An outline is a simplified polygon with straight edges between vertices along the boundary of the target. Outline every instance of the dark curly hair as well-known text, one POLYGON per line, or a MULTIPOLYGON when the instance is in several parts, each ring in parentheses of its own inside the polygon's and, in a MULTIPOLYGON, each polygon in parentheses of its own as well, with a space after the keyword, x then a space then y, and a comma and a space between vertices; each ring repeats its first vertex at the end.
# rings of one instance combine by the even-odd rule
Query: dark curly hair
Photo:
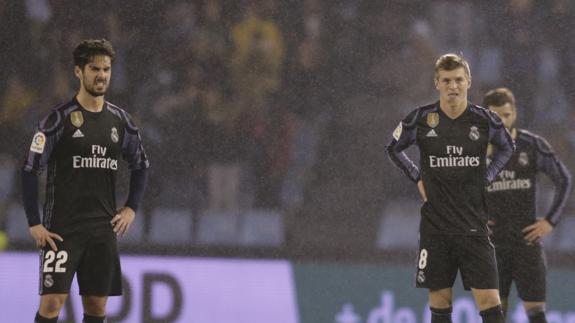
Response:
POLYGON ((82 69, 86 66, 85 65, 92 61, 93 57, 99 55, 104 55, 110 57, 111 61, 115 60, 114 59, 115 53, 111 43, 105 39, 88 39, 83 41, 73 50, 74 64, 82 69))

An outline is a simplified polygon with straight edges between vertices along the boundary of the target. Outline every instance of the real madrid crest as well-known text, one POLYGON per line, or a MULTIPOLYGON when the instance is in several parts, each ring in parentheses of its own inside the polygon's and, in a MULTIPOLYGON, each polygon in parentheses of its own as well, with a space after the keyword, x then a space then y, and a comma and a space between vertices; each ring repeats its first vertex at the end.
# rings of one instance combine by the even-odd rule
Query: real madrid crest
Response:
POLYGON ((111 130, 111 140, 115 143, 117 143, 119 139, 119 136, 116 128, 114 126, 111 130))
POLYGON ((424 283, 426 279, 425 280, 425 275, 423 271, 419 270, 417 274, 417 282, 420 283, 424 283))
POLYGON ((469 138, 473 141, 475 141, 479 139, 480 137, 480 135, 477 127, 475 126, 471 126, 470 129, 469 138))
POLYGON ((529 159, 526 152, 522 152, 519 154, 518 161, 519 165, 522 166, 527 166, 529 163, 529 159))
POLYGON ((70 116, 71 122, 74 126, 78 128, 82 126, 84 122, 84 120, 83 115, 81 111, 73 111, 70 116))
POLYGON ((44 286, 48 288, 52 287, 54 285, 54 281, 52 275, 48 274, 46 274, 44 280, 44 286))
POLYGON ((432 128, 435 128, 439 123, 439 114, 434 112, 433 113, 429 113, 427 116, 427 125, 432 128))

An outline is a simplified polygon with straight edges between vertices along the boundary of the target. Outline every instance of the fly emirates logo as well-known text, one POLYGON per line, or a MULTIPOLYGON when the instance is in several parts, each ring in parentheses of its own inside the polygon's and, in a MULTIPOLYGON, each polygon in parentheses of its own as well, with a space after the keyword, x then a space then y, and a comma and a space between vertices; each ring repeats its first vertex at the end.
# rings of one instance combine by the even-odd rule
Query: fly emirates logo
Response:
POLYGON ((92 145, 91 149, 92 157, 73 156, 73 168, 95 168, 117 170, 118 168, 118 160, 106 156, 107 148, 99 145, 92 145))
POLYGON ((463 147, 449 145, 445 147, 448 156, 442 157, 431 155, 429 157, 429 164, 431 168, 456 167, 478 167, 480 164, 480 160, 478 156, 471 156, 467 155, 463 156, 463 147))
POLYGON ((490 184, 487 188, 488 192, 504 191, 515 190, 527 190, 531 188, 532 184, 530 179, 516 178, 516 171, 504 170, 498 174, 498 179, 490 184))

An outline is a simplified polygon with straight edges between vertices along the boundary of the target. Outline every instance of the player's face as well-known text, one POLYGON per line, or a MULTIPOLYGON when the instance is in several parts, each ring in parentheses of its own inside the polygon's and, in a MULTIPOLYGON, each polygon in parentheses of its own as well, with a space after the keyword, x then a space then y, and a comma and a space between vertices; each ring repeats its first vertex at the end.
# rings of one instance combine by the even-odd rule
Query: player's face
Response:
POLYGON ((435 82, 436 88, 440 94, 440 100, 451 105, 457 105, 467 101, 467 92, 471 85, 471 81, 464 68, 462 67, 449 71, 439 70, 436 76, 435 82))
POLYGON ((511 129, 515 123, 517 116, 515 108, 509 103, 505 103, 504 105, 498 106, 489 106, 489 109, 497 114, 501 119, 507 129, 511 129))
POLYGON ((111 60, 109 56, 103 55, 98 55, 93 57, 92 61, 85 65, 81 70, 77 65, 75 69, 76 76, 81 80, 81 85, 87 93, 94 97, 103 96, 106 92, 108 88, 111 76, 111 60))

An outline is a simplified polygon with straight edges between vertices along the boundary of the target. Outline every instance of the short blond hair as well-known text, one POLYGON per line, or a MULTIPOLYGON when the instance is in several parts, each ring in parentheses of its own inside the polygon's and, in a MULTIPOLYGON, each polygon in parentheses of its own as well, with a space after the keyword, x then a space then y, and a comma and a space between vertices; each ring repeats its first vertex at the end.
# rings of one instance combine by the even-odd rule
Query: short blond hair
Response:
POLYGON ((460 55, 452 53, 448 53, 443 55, 439 57, 435 64, 435 74, 436 79, 440 70, 450 71, 454 70, 458 68, 464 68, 464 70, 469 79, 471 79, 471 74, 468 62, 460 55))

